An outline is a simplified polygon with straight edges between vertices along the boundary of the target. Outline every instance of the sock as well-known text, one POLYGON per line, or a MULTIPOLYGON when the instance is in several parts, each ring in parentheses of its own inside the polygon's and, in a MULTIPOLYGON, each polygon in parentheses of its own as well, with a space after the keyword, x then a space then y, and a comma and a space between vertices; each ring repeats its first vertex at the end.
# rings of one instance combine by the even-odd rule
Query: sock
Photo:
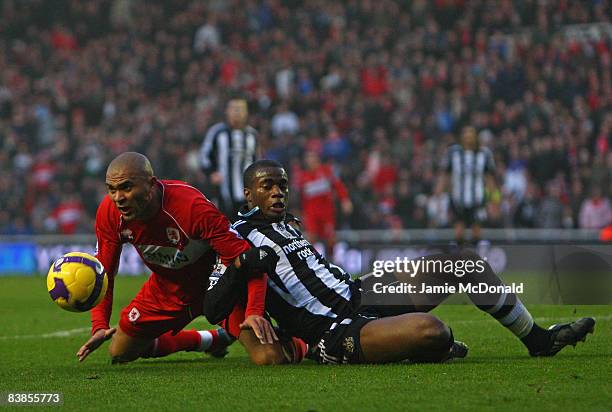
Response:
POLYGON ((495 305, 476 305, 481 309, 489 313, 499 322, 521 340, 526 347, 531 351, 536 351, 548 345, 550 333, 535 323, 532 316, 520 300, 515 294, 504 292, 500 294, 498 301, 495 305))
POLYGON ((198 331, 202 339, 199 351, 203 352, 207 351, 208 352, 213 351, 221 346, 226 347, 233 343, 236 340, 228 334, 222 327, 217 329, 204 331, 198 331))
POLYGON ((212 348, 215 344, 218 338, 218 334, 217 330, 206 330, 204 331, 197 331, 197 332, 201 338, 201 341, 199 349, 200 352, 203 352, 212 348))
MULTIPOLYGON (((532 316, 518 297, 513 293, 502 292, 495 294, 485 294, 468 293, 469 297, 478 308, 488 313, 520 339, 529 351, 537 351, 549 344, 549 340, 550 332, 538 326, 534 321, 532 316), (491 302, 497 302, 492 305, 491 302)), ((478 278, 471 278, 470 281, 483 281, 489 285, 494 286, 504 285, 503 281, 494 272, 488 263, 484 263, 484 272, 478 275, 478 278)))
POLYGON ((283 352, 288 362, 294 364, 299 363, 303 360, 306 355, 308 351, 308 345, 302 340, 293 336, 291 339, 283 342, 282 345, 283 352))
POLYGON ((181 331, 174 335, 170 332, 164 334, 154 340, 153 344, 147 352, 141 357, 152 358, 162 357, 180 351, 194 351, 198 350, 201 344, 201 337, 197 330, 190 330, 186 331, 181 331))

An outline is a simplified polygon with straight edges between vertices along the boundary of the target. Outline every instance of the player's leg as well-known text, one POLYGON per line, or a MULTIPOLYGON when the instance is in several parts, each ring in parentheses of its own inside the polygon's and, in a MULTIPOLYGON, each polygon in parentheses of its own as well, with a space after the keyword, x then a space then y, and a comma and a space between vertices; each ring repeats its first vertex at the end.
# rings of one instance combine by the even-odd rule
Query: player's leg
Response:
POLYGON ((308 350, 307 344, 299 338, 293 337, 280 337, 279 341, 272 344, 262 344, 252 330, 241 330, 239 337, 239 341, 243 346, 247 352, 251 361, 257 365, 273 365, 291 363, 298 363, 303 360, 308 350))
POLYGON ((330 212, 332 213, 326 215, 325 218, 321 219, 321 225, 320 229, 321 233, 321 238, 324 240, 326 256, 333 257, 333 251, 336 240, 336 228, 335 211, 330 212))
POLYGON ((476 246, 480 242, 481 238, 481 226, 479 222, 478 221, 474 221, 471 226, 472 236, 471 241, 472 239, 472 244, 476 246))
POLYGON ((241 330, 238 340, 247 352, 251 361, 257 365, 271 365, 289 363, 289 361, 284 354, 280 343, 268 344, 262 344, 255 334, 252 330, 241 330))
POLYGON ((454 236, 455 240, 459 246, 462 246, 465 238, 465 222, 464 209, 455 204, 451 199, 451 209, 453 217, 453 222, 454 236))
POLYGON ((142 352, 141 357, 146 358, 153 358, 164 357, 174 353, 182 351, 193 352, 204 352, 214 357, 221 358, 228 354, 227 347, 232 344, 235 340, 226 333, 224 329, 220 328, 211 330, 182 330, 177 333, 170 331, 154 339, 150 346, 142 352))
POLYGON ((227 318, 221 324, 230 336, 236 337, 247 352, 252 362, 258 365, 271 365, 289 363, 298 363, 305 357, 307 350, 307 345, 299 338, 279 336, 280 340, 272 344, 262 344, 253 331, 248 329, 242 331, 239 326, 244 320, 244 311, 238 304, 227 318))
POLYGON ((152 345, 153 340, 149 338, 140 338, 131 336, 121 329, 121 327, 117 327, 117 331, 111 340, 109 351, 113 363, 126 363, 135 360, 152 345))
MULTIPOLYGON (((482 293, 478 290, 465 292, 471 301, 481 310, 487 312, 501 324, 521 340, 533 356, 547 356, 556 354, 561 348, 570 344, 574 345, 579 341, 584 340, 587 333, 593 332, 594 322, 591 318, 584 318, 570 324, 560 325, 553 329, 544 329, 537 324, 530 313, 515 293, 506 291, 500 286, 506 286, 487 262, 475 253, 470 251, 463 251, 458 254, 442 254, 428 257, 424 260, 430 264, 424 268, 434 268, 434 270, 424 270, 408 281, 419 290, 423 290, 423 284, 430 286, 452 285, 459 291, 460 284, 475 284, 484 283, 489 286, 486 293, 482 293), (456 270, 450 273, 438 269, 444 267, 450 262, 456 270), (471 271, 465 270, 467 262, 472 262, 471 267, 482 268, 482 271, 471 271), (461 267, 463 269, 460 274, 456 269, 461 267)), ((449 293, 419 293, 410 295, 410 303, 417 311, 429 311, 438 305, 448 297, 449 293)))
POLYGON ((179 310, 175 311, 161 310, 151 307, 139 300, 137 296, 121 313, 118 329, 111 342, 110 353, 114 363, 120 363, 132 361, 140 357, 163 357, 175 352, 186 351, 206 352, 214 356, 221 357, 226 354, 226 348, 234 341, 221 329, 207 331, 189 330, 181 330, 199 314, 197 309, 202 307, 201 303, 194 304, 191 310, 179 310))
POLYGON ((456 221, 453 226, 454 230, 454 234, 455 240, 459 246, 463 245, 465 238, 465 225, 463 221, 456 221))
POLYGON ((399 361, 409 359, 413 361, 432 362, 437 362, 447 359, 454 342, 452 333, 448 327, 433 315, 422 313, 411 313, 391 317, 376 319, 369 322, 362 327, 359 335, 360 345, 363 357, 362 361, 366 363, 383 363, 399 361))

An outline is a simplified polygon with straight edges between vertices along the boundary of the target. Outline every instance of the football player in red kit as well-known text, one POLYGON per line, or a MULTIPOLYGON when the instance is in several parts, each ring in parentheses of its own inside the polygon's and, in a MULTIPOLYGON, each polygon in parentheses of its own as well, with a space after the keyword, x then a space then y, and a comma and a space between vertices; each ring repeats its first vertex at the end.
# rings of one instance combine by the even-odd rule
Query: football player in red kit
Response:
POLYGON ((335 175, 330 165, 322 163, 318 153, 309 150, 305 155, 305 163, 306 169, 299 174, 298 185, 300 190, 304 225, 307 235, 314 245, 318 240, 324 242, 329 253, 335 242, 336 216, 334 193, 335 192, 340 201, 342 212, 349 215, 352 211, 352 205, 346 187, 335 175))
POLYGON ((230 228, 230 223, 205 196, 196 189, 181 181, 159 180, 155 177, 149 160, 140 153, 126 152, 115 158, 107 168, 106 181, 108 193, 99 206, 96 218, 97 256, 106 269, 109 279, 108 290, 102 302, 91 311, 92 323, 92 337, 76 352, 80 362, 112 336, 110 354, 114 363, 128 362, 139 357, 161 357, 177 351, 222 351, 232 341, 222 329, 211 331, 181 330, 194 318, 203 314, 203 303, 209 277, 213 271, 235 271, 249 278, 247 296, 241 329, 250 329, 262 343, 271 343, 277 339, 270 323, 263 317, 266 286, 266 276, 253 261, 259 259, 259 251, 252 248, 230 228), (148 267, 153 272, 131 303, 122 310, 117 328, 110 328, 114 280, 124 242, 132 244, 148 267))

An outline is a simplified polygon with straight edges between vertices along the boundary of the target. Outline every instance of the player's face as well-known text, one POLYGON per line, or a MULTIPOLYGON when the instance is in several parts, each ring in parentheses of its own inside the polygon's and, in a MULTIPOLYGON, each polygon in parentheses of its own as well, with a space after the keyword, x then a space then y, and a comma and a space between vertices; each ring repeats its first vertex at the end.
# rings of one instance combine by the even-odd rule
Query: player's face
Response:
POLYGON ((318 167, 320 164, 320 159, 317 153, 311 151, 306 153, 305 157, 305 161, 306 167, 310 169, 314 169, 318 167))
POLYGON ((462 134, 462 144, 464 148, 472 150, 476 147, 477 139, 476 132, 474 128, 470 127, 467 127, 463 129, 462 134))
POLYGON ((265 168, 259 170, 256 174, 252 187, 245 190, 245 195, 250 207, 258 206, 264 215, 269 219, 273 221, 280 221, 284 219, 288 201, 288 178, 284 168, 265 168))
POLYGON ((107 174, 106 179, 106 184, 109 196, 113 201, 120 212, 124 221, 143 220, 152 216, 152 202, 154 195, 155 179, 151 177, 147 177, 139 175, 135 175, 126 170, 118 170, 107 174))
POLYGON ((248 116, 248 112, 247 103, 245 100, 237 99, 235 100, 231 100, 228 104, 226 112, 228 122, 232 128, 243 128, 246 124, 248 116))

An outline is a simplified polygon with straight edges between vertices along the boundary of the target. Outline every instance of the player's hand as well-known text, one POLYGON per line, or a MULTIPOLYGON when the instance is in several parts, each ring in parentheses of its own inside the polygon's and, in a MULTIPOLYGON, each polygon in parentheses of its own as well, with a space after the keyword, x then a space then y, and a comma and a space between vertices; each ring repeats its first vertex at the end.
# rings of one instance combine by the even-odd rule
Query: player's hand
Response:
POLYGON ((215 185, 220 185, 223 181, 223 175, 219 172, 213 172, 210 176, 211 183, 215 185))
POLYGON ((107 340, 108 340, 116 333, 117 329, 115 327, 110 329, 100 329, 95 332, 92 336, 79 350, 76 355, 79 361, 81 362, 91 353, 95 350, 107 340))
POLYGON ((351 201, 351 200, 348 199, 341 202, 341 208, 344 214, 348 215, 352 213, 353 209, 353 205, 351 201))
POLYGON ((252 329, 255 334, 262 344, 272 344, 276 341, 278 341, 278 338, 272 326, 269 321, 265 318, 261 316, 255 315, 250 315, 239 325, 242 330, 252 329))

